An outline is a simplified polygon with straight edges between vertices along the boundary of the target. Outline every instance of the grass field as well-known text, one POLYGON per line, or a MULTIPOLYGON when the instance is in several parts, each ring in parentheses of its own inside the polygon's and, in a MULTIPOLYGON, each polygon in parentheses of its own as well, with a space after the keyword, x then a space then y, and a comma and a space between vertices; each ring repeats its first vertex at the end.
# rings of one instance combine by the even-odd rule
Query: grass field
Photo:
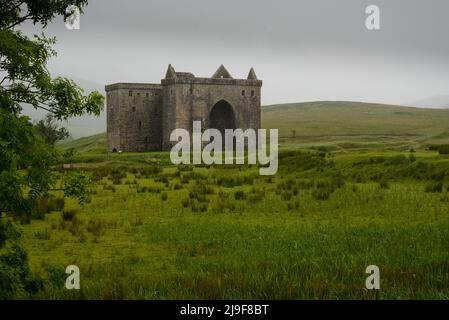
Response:
POLYGON ((448 142, 449 110, 426 110, 339 102, 264 107, 263 126, 280 128, 281 148, 278 173, 273 177, 259 176, 257 166, 172 166, 167 153, 142 153, 106 154, 104 134, 70 142, 63 147, 80 151, 75 158, 76 169, 91 172, 95 183, 91 202, 83 207, 66 198, 63 210, 53 211, 22 227, 24 233, 23 242, 29 254, 32 269, 44 279, 46 287, 33 298, 121 299, 449 299, 449 156, 426 150, 428 144, 448 142), (64 288, 65 266, 77 264, 81 271, 81 291, 69 291, 64 288), (366 266, 375 264, 380 268, 381 290, 371 292, 365 288, 366 266))

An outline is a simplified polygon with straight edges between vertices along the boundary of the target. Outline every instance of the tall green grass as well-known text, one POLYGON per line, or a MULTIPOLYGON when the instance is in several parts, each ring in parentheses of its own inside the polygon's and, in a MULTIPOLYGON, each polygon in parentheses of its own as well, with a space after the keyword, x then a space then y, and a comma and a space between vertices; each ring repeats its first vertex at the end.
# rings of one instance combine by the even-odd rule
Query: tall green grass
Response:
MULTIPOLYGON (((94 173, 96 184, 92 202, 83 207, 68 199, 63 207, 23 226, 24 244, 29 253, 32 269, 44 280, 44 289, 30 298, 71 299, 388 299, 449 299, 449 182, 448 157, 434 152, 416 152, 411 159, 408 153, 388 152, 337 154, 295 151, 281 152, 279 171, 274 177, 259 176, 257 166, 177 166, 145 163, 149 154, 123 156, 129 157, 128 166, 105 159, 94 168, 89 163, 77 168, 94 173), (81 271, 81 291, 69 291, 64 288, 65 266, 77 264, 81 271), (365 290, 365 268, 372 264, 378 265, 381 273, 381 289, 376 292, 365 290)), ((162 164, 169 155, 161 153, 158 158, 162 164)))

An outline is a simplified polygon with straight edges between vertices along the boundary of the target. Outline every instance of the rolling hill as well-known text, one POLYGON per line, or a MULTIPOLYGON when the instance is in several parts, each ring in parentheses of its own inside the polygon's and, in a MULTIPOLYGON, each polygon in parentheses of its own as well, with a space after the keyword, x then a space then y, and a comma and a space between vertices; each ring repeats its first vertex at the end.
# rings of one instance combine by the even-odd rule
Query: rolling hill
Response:
MULTIPOLYGON (((377 104, 370 103, 321 101, 321 102, 294 103, 264 106, 262 108, 262 127, 267 128, 278 128, 281 147, 322 148, 330 150, 349 149, 395 149, 420 148, 427 144, 438 143, 449 143, 449 110, 439 109, 429 109, 377 104)), ((106 137, 104 133, 84 138, 75 140, 62 144, 66 148, 74 148, 82 152, 98 153, 105 152, 106 137)))

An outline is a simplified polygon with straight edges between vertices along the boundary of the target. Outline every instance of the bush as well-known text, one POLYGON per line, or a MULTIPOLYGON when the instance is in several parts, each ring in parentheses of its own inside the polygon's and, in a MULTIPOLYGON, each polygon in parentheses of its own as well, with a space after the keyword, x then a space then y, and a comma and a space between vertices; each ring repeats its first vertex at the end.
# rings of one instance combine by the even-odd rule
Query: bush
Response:
POLYGON ((387 159, 384 163, 387 166, 391 165, 390 166, 406 164, 410 161, 409 160, 405 155, 401 154, 401 155, 394 156, 387 159))
POLYGON ((198 195, 207 195, 214 194, 214 188, 204 183, 196 182, 191 188, 190 190, 191 198, 195 198, 197 194, 198 195))
POLYGON ((312 180, 299 180, 297 183, 298 187, 303 190, 305 190, 313 188, 314 184, 314 181, 312 180))
POLYGON ((190 200, 188 199, 183 199, 181 202, 182 206, 185 208, 187 208, 189 206, 190 202, 190 200))
POLYGON ((293 196, 293 192, 287 191, 285 191, 281 193, 281 199, 284 201, 290 201, 293 196))
POLYGON ((76 210, 64 210, 62 213, 62 219, 65 221, 73 221, 76 216, 76 210))
POLYGON ((208 208, 208 204, 207 203, 203 203, 197 202, 194 198, 190 203, 192 212, 206 212, 208 208))
POLYGON ((381 180, 379 183, 380 188, 383 189, 389 189, 389 185, 388 181, 384 180, 381 180))
POLYGON ((432 183, 428 184, 425 188, 425 192, 430 193, 439 193, 443 192, 443 190, 444 186, 442 182, 435 182, 437 183, 432 183))
POLYGON ((430 145, 428 149, 429 150, 434 151, 438 151, 438 153, 442 155, 445 154, 449 154, 449 145, 444 144, 442 145, 430 145))
POLYGON ((103 187, 104 190, 108 190, 114 192, 116 192, 116 187, 113 185, 107 185, 103 187))
POLYGON ((49 229, 44 229, 46 230, 38 231, 34 234, 37 239, 42 240, 50 240, 51 238, 51 233, 49 229))
POLYGON ((148 177, 156 175, 163 172, 163 170, 161 167, 155 166, 147 166, 143 168, 138 169, 140 170, 139 171, 142 176, 148 177))
POLYGON ((183 187, 182 183, 175 183, 173 186, 173 190, 179 190, 183 188, 183 187))
POLYGON ((179 172, 182 172, 193 171, 193 166, 191 165, 178 165, 177 168, 179 172))
POLYGON ((299 209, 300 205, 299 201, 295 201, 293 202, 288 202, 287 207, 288 211, 290 211, 294 209, 297 209, 295 210, 299 209))
POLYGON ((325 200, 329 199, 334 190, 329 188, 318 188, 320 189, 315 189, 312 193, 313 198, 317 200, 325 200))
POLYGON ((441 155, 445 155, 449 154, 449 145, 441 145, 438 149, 439 154, 441 155))
POLYGON ((137 189, 137 193, 144 193, 148 191, 148 187, 144 186, 145 187, 140 187, 137 189))
POLYGON ((33 207, 31 212, 32 218, 37 219, 44 219, 46 213, 49 213, 55 211, 59 211, 63 210, 64 206, 65 203, 64 198, 57 198, 52 195, 48 195, 34 201, 33 207))
POLYGON ((246 194, 243 192, 245 191, 239 190, 235 192, 234 195, 235 200, 244 200, 246 198, 246 194))
POLYGON ((230 188, 237 186, 241 186, 244 182, 244 178, 240 177, 242 176, 232 177, 225 176, 223 177, 219 177, 216 182, 217 185, 225 187, 230 188))
POLYGON ((104 234, 105 232, 106 223, 103 220, 99 219, 90 219, 87 226, 87 231, 91 233, 96 236, 100 236, 104 234))
POLYGON ((41 281, 33 276, 30 270, 28 262, 28 257, 26 251, 20 246, 19 242, 21 235, 20 231, 9 221, 3 221, 0 218, 0 300, 8 299, 29 298, 29 294, 34 293, 42 289, 42 281, 41 281))

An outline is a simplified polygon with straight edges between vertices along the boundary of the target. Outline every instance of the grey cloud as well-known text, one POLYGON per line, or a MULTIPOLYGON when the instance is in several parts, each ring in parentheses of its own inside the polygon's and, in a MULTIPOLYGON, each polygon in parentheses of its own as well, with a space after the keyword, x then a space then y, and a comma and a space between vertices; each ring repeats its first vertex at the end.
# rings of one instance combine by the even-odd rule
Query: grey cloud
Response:
MULTIPOLYGON (((259 78, 264 80, 262 100, 263 104, 313 100, 355 100, 401 104, 449 94, 449 42, 447 36, 449 29, 449 0, 311 0, 305 1, 275 0, 150 0, 91 0, 81 19, 81 30, 67 31, 61 19, 57 19, 48 27, 47 34, 56 36, 58 56, 49 66, 52 73, 82 78, 102 86, 108 83, 123 81, 148 82, 159 82, 164 75, 169 62, 178 70, 191 72, 199 76, 210 76, 222 62, 234 77, 246 77, 250 67, 254 67, 259 78), (368 4, 377 4, 381 10, 381 31, 369 31, 364 27, 365 9, 368 4)), ((28 25, 23 29, 29 33, 38 31, 34 26, 28 25)))

